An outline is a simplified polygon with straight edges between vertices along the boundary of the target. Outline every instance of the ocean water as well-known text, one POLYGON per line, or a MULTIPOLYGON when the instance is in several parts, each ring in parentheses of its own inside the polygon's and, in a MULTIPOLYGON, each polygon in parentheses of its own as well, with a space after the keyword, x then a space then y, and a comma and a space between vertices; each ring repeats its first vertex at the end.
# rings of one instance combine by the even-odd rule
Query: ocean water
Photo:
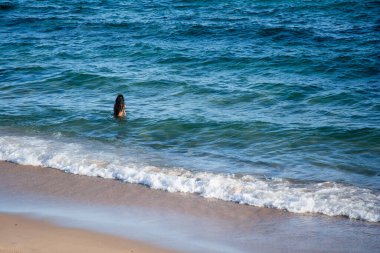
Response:
POLYGON ((148 1, 98 0, 52 1, 0 1, 0 159, 23 164, 46 166, 77 174, 110 178, 173 192, 186 192, 243 204, 283 209, 299 213, 320 213, 333 216, 338 215, 375 222, 380 222, 380 7, 380 1, 342 0, 302 1, 250 1, 238 0, 198 1, 194 0, 172 1, 166 0, 148 1), (112 113, 114 100, 119 92, 126 97, 127 117, 121 120, 114 119, 112 113))

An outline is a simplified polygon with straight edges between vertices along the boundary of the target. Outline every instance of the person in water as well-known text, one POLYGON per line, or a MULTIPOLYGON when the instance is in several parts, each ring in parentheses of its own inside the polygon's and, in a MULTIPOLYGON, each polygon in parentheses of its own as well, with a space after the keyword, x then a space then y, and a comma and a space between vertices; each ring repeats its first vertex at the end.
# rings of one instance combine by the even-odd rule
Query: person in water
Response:
POLYGON ((119 118, 121 117, 125 117, 126 115, 125 108, 125 104, 123 95, 119 94, 116 99, 115 101, 114 108, 114 116, 119 118))

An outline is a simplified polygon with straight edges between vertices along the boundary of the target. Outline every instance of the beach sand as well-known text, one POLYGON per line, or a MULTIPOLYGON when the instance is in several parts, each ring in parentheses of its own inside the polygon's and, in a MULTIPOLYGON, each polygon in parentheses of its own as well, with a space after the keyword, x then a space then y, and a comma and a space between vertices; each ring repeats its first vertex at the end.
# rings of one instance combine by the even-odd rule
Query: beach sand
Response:
POLYGON ((0 214, 0 253, 31 253, 35 252, 48 253, 86 252, 97 253, 125 253, 130 252, 139 253, 168 253, 173 251, 161 249, 157 247, 150 246, 143 243, 122 238, 78 229, 63 228, 44 221, 31 219, 16 215, 0 214))
POLYGON ((297 214, 275 209, 255 207, 212 199, 206 199, 193 194, 173 193, 150 189, 144 186, 125 183, 115 180, 69 174, 55 169, 20 165, 7 162, 0 162, 0 203, 1 223, 6 224, 0 227, 0 245, 2 252, 17 250, 21 252, 77 252, 128 252, 168 252, 172 250, 180 252, 374 252, 380 251, 380 224, 315 214, 297 214))

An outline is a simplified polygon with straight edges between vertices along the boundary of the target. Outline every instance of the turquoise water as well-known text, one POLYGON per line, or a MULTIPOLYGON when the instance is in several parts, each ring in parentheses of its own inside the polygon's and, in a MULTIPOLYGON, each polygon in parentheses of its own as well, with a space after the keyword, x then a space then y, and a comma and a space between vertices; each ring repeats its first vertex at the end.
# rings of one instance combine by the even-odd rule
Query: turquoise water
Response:
MULTIPOLYGON (((85 143, 102 161, 103 148, 109 150, 115 147, 125 153, 117 153, 126 157, 143 153, 144 163, 153 166, 224 175, 250 176, 263 179, 281 179, 304 183, 334 182, 378 192, 380 187, 380 36, 379 1, 356 1, 336 0, 314 1, 164 1, 21 1, 0 1, 0 132, 2 136, 37 137, 46 140, 64 139, 66 143, 85 143), (124 94, 127 105, 127 119, 115 120, 112 116, 113 103, 118 93, 124 94)), ((11 160, 24 159, 22 154, 15 155, 4 142, 2 159, 11 160)))

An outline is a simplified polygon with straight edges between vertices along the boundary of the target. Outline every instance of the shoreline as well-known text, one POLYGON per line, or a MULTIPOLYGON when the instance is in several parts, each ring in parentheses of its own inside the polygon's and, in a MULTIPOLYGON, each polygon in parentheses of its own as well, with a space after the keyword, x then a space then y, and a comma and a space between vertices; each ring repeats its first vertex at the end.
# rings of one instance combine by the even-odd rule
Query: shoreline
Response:
POLYGON ((182 252, 249 252, 253 251, 266 252, 331 252, 331 248, 336 248, 333 252, 363 252, 375 251, 380 248, 376 235, 380 233, 380 224, 348 219, 344 217, 332 217, 315 214, 294 214, 282 210, 256 207, 213 199, 206 199, 193 194, 173 193, 151 189, 141 185, 134 185, 110 179, 74 175, 55 169, 21 165, 0 161, 0 213, 5 213, 46 220, 59 227, 84 230, 134 241, 141 241, 149 245, 155 245, 159 248, 167 248, 182 252), (360 239, 360 244, 354 243, 360 239))
POLYGON ((140 253, 174 253, 175 251, 164 249, 144 243, 128 239, 76 228, 65 228, 40 219, 34 219, 21 215, 0 213, 0 253, 29 253, 36 252, 47 253, 54 252, 58 253, 73 252, 85 252, 100 253, 104 252, 115 253, 123 253, 127 252, 140 253))

